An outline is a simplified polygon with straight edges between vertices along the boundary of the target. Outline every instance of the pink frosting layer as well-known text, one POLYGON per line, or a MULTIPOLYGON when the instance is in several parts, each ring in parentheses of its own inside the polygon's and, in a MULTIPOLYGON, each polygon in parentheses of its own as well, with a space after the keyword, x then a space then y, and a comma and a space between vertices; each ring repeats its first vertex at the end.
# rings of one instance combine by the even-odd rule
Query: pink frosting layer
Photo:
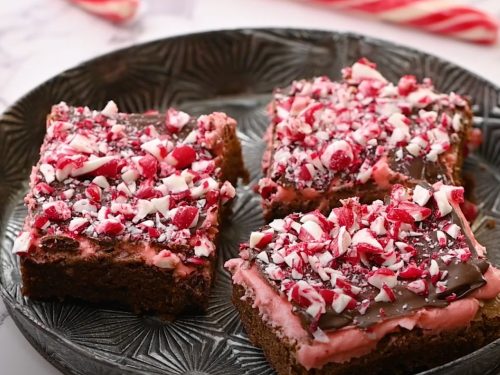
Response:
MULTIPOLYGON (((137 245, 138 253, 146 264, 153 266, 154 264, 154 257, 158 252, 145 241, 144 243, 137 245)), ((79 249, 83 257, 92 257, 96 256, 96 244, 83 236, 79 236, 77 239, 79 244, 79 249)), ((181 262, 179 262, 172 268, 175 278, 181 278, 186 277, 197 269, 194 267, 185 265, 181 262)), ((29 252, 30 253, 38 250, 41 239, 33 235, 33 239, 31 243, 31 248, 29 252)), ((206 266, 203 272, 210 273, 209 266, 206 266)))
POLYGON ((424 329, 432 333, 461 327, 467 325, 475 316, 479 308, 479 299, 490 299, 496 297, 500 292, 500 270, 490 267, 484 276, 488 284, 475 292, 469 297, 454 301, 444 308, 428 308, 417 311, 412 315, 387 320, 377 324, 365 330, 350 326, 337 331, 328 333, 329 342, 321 342, 310 338, 308 333, 302 326, 298 317, 292 313, 292 307, 289 301, 276 293, 262 277, 255 267, 246 268, 242 259, 231 259, 224 265, 233 273, 233 283, 243 286, 253 300, 253 307, 258 309, 264 321, 279 331, 281 335, 297 344, 296 358, 301 365, 308 369, 321 367, 330 362, 343 363, 355 357, 360 357, 374 350, 377 344, 386 334, 399 331, 400 327, 411 330, 416 327, 424 329))
MULTIPOLYGON (((337 179, 333 181, 326 194, 319 191, 313 188, 305 188, 298 190, 292 187, 286 187, 275 182, 267 178, 261 180, 263 186, 269 185, 276 188, 276 192, 270 200, 277 200, 281 202, 290 202, 294 200, 303 198, 311 200, 322 196, 322 202, 319 207, 328 207, 330 199, 328 197, 328 193, 334 193, 340 190, 354 187, 353 182, 347 182, 343 183, 337 179)), ((374 166, 373 171, 373 178, 378 187, 385 189, 389 189, 392 185, 390 181, 397 177, 401 181, 407 180, 408 177, 394 171, 390 168, 387 162, 387 157, 383 156, 374 166)), ((263 165, 267 166, 268 162, 266 161, 263 165)))

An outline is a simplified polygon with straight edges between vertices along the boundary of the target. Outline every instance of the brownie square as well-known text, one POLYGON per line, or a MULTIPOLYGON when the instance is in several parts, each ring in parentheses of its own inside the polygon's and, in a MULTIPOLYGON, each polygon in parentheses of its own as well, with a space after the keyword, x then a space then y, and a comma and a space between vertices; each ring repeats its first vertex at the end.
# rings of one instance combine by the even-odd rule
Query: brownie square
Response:
POLYGON ((258 190, 262 197, 264 213, 267 220, 295 212, 304 212, 318 208, 324 212, 339 205, 340 199, 358 195, 364 203, 381 198, 397 183, 412 186, 422 180, 432 183, 439 181, 451 184, 459 184, 464 149, 472 124, 472 113, 468 101, 455 93, 445 94, 435 91, 430 78, 419 83, 414 76, 403 76, 396 85, 387 81, 376 69, 374 64, 362 58, 351 67, 343 69, 343 80, 337 82, 324 77, 294 81, 288 89, 276 91, 269 107, 271 121, 267 134, 267 148, 263 163, 264 178, 260 180, 258 190))
POLYGON ((93 111, 86 107, 71 107, 63 103, 54 106, 47 122, 47 133, 42 146, 40 160, 31 173, 30 190, 25 200, 28 212, 23 231, 16 241, 13 251, 21 256, 22 290, 24 295, 34 298, 74 298, 96 303, 120 305, 136 312, 151 312, 169 316, 194 308, 205 308, 213 278, 217 253, 216 246, 221 218, 226 205, 234 196, 236 179, 246 176, 234 120, 222 113, 214 113, 194 118, 183 112, 171 108, 165 113, 128 114, 120 113, 112 101, 101 111, 93 111))
POLYGON ((463 188, 439 183, 419 184, 413 190, 396 184, 384 203, 379 200, 369 204, 361 204, 357 196, 344 200, 326 216, 318 211, 291 214, 282 219, 276 219, 250 235, 249 242, 241 246, 240 257, 226 262, 233 279, 233 301, 252 342, 262 348, 268 360, 280 375, 331 374, 408 374, 428 369, 469 353, 500 337, 500 271, 487 262, 485 248, 477 242, 459 206, 463 201, 463 188))

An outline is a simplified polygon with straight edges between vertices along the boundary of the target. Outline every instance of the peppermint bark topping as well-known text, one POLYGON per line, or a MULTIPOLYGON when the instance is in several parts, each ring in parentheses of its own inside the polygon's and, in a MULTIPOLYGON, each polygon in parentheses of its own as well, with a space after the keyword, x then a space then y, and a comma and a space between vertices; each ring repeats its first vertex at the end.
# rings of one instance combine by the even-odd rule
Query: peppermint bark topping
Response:
POLYGON ((427 306, 446 306, 452 299, 461 297, 484 283, 479 266, 481 262, 471 244, 469 224, 461 221, 456 213, 463 200, 463 189, 438 183, 431 186, 417 186, 411 190, 398 185, 394 185, 387 205, 378 200, 369 205, 360 204, 356 198, 344 200, 341 207, 333 209, 327 217, 316 211, 305 214, 292 214, 282 219, 276 219, 260 231, 252 232, 249 243, 242 245, 241 256, 255 263, 259 270, 279 292, 283 293, 295 307, 297 313, 303 317, 312 333, 319 329, 334 329, 350 324, 366 327, 388 316, 405 315, 416 309, 427 306), (451 207, 451 211, 444 213, 442 199, 451 207))
POLYGON ((379 175, 389 168, 399 173, 410 174, 410 166, 421 159, 428 164, 436 163, 458 142, 468 104, 464 99, 454 93, 448 94, 436 93, 429 78, 420 83, 412 76, 403 76, 397 85, 389 82, 377 71, 374 63, 362 58, 352 66, 343 70, 343 80, 339 82, 332 81, 326 77, 321 77, 293 82, 287 92, 277 91, 274 96, 271 115, 274 129, 271 164, 266 168, 268 177, 260 181, 260 191, 264 198, 268 198, 272 187, 277 183, 299 189, 312 188, 318 191, 326 191, 332 186, 344 183, 363 184, 370 182, 380 183, 379 175))
MULTIPOLYGON (((47 235, 139 242, 172 245, 181 248, 194 248, 192 256, 198 259, 211 256, 214 250, 212 224, 216 223, 219 206, 235 197, 235 191, 229 182, 218 182, 221 172, 218 158, 212 150, 229 118, 225 114, 217 113, 195 119, 185 113, 171 109, 165 114, 132 115, 119 113, 115 103, 111 102, 100 112, 91 110, 86 107, 68 107, 64 102, 54 106, 47 124, 47 134, 41 154, 41 160, 32 177, 32 191, 27 198, 37 238, 47 235)), ((155 257, 153 264, 166 269, 178 263, 178 255, 162 252, 155 257)), ((15 245, 16 253, 28 252, 27 241, 33 236, 24 231, 15 245)))

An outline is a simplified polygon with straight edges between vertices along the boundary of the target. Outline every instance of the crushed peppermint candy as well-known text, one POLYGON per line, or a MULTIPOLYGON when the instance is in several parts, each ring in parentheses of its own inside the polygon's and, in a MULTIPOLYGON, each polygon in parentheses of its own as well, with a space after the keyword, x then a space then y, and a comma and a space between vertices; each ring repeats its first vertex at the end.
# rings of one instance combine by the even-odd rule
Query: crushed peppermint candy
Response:
POLYGON ((368 205, 359 203, 358 197, 342 200, 342 207, 334 208, 327 217, 318 210, 303 214, 295 213, 271 222, 259 231, 252 232, 248 243, 241 245, 240 257, 255 264, 261 274, 295 306, 295 312, 304 317, 308 328, 315 336, 318 329, 326 330, 338 328, 350 324, 366 327, 377 322, 383 317, 406 315, 421 307, 444 307, 458 294, 462 296, 484 283, 480 268, 482 253, 470 246, 472 233, 466 220, 462 220, 459 205, 464 201, 463 188, 438 183, 433 185, 423 184, 411 189, 395 184, 387 202, 376 201, 368 205))
MULTIPOLYGON (((343 80, 336 82, 324 76, 293 82, 287 91, 276 91, 270 107, 273 131, 269 146, 272 157, 264 166, 265 177, 259 183, 259 191, 266 200, 276 191, 277 186, 291 187, 298 190, 308 188, 323 192, 346 183, 359 185, 371 182, 381 186, 386 185, 389 174, 413 178, 411 170, 413 165, 444 163, 446 154, 454 151, 454 145, 459 145, 470 121, 469 103, 456 93, 445 94, 437 92, 428 78, 419 83, 414 76, 403 76, 396 85, 387 81, 370 61, 362 58, 352 66, 343 69, 343 80)), ((418 202, 424 203, 428 197, 419 195, 418 202)), ((446 173, 445 169, 435 173, 446 173)))
POLYGON ((164 249, 152 258, 152 263, 162 268, 170 268, 189 257, 197 263, 203 263, 202 259, 213 255, 215 248, 213 243, 220 205, 235 197, 235 188, 228 182, 221 181, 220 158, 213 150, 230 118, 220 112, 194 118, 185 113, 171 108, 165 114, 154 113, 141 115, 120 113, 115 103, 109 102, 102 111, 93 111, 86 107, 70 107, 63 102, 53 107, 47 123, 47 133, 38 165, 34 168, 31 181, 31 191, 26 200, 30 210, 30 225, 34 230, 22 232, 14 246, 14 252, 21 254, 27 253, 33 236, 40 238, 47 235, 125 241, 140 241, 165 247, 189 248, 192 254, 178 255, 164 249))

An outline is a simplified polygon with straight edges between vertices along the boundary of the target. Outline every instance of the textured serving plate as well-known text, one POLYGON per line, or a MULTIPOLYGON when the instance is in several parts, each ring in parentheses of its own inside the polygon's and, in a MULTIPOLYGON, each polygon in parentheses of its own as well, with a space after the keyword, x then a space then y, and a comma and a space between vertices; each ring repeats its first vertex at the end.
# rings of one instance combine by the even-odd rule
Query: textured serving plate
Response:
MULTIPOLYGON (((230 278, 222 266, 223 261, 236 255, 239 242, 247 239, 250 232, 263 223, 258 199, 250 188, 259 178, 263 144, 262 137, 267 123, 265 108, 273 88, 287 85, 294 79, 322 74, 338 78, 342 67, 364 56, 376 62, 384 75, 395 82, 403 73, 431 77, 439 90, 467 94, 473 98, 476 125, 482 129, 485 141, 479 151, 466 160, 466 169, 476 180, 475 193, 481 208, 481 215, 473 226, 476 236, 488 248, 490 261, 500 265, 500 111, 499 88, 450 63, 415 50, 356 35, 317 31, 281 29, 220 31, 175 37, 129 48, 100 57, 60 74, 37 88, 19 101, 0 117, 0 167, 1 293, 10 313, 24 335, 46 358, 66 374, 255 374, 273 374, 260 350, 249 343, 230 300, 230 278), (141 112, 152 108, 161 110, 173 105, 195 114, 223 110, 237 119, 246 162, 251 175, 251 185, 239 188, 233 215, 224 226, 216 284, 211 297, 208 312, 203 315, 185 316, 172 323, 164 323, 152 317, 140 317, 127 312, 90 307, 83 304, 30 301, 21 295, 18 262, 10 251, 14 239, 21 227, 26 211, 22 204, 30 168, 36 161, 45 129, 45 118, 52 104, 64 100, 72 104, 101 108, 110 99, 114 99, 122 111, 141 112)), ((500 340, 493 343, 470 355, 428 372, 434 374, 499 374, 500 340)))

